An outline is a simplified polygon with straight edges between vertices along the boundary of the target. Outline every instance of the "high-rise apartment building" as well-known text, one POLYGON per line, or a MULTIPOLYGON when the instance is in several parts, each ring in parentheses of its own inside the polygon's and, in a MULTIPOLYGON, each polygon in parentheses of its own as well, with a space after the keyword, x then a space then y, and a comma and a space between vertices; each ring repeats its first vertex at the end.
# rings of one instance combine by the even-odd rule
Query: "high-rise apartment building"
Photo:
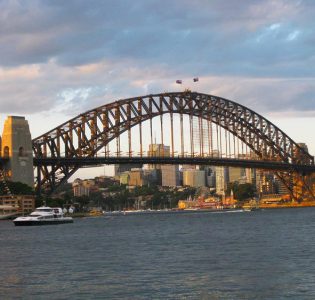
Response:
POLYGON ((169 157, 170 155, 170 146, 167 146, 163 144, 151 144, 150 143, 149 148, 147 155, 150 157, 162 157, 164 156, 169 157))
POLYGON ((140 168, 134 168, 130 170, 129 176, 129 185, 132 186, 142 186, 147 184, 147 182, 142 169, 140 168))
POLYGON ((216 194, 221 195, 225 195, 225 190, 227 189, 228 177, 228 168, 226 167, 221 166, 217 166, 215 170, 216 170, 216 194))
POLYGON ((129 171, 133 168, 142 168, 142 165, 140 164, 115 164, 114 167, 114 176, 118 177, 123 173, 129 171))
POLYGON ((215 188, 216 186, 216 180, 215 167, 207 166, 203 169, 205 170, 206 180, 206 186, 210 187, 211 188, 215 188))
POLYGON ((228 168, 229 174, 229 182, 238 182, 240 183, 244 181, 244 176, 246 179, 246 175, 245 168, 234 167, 230 167, 228 168))
POLYGON ((250 183, 255 183, 255 169, 245 168, 234 167, 230 167, 228 168, 229 176, 229 182, 237 182, 241 184, 250 183))
MULTIPOLYGON (((166 146, 163 144, 150 144, 149 147, 147 154, 148 157, 169 157, 170 155, 170 146, 166 146)), ((161 165, 155 164, 149 164, 148 167, 150 169, 161 169, 161 165)))
POLYGON ((177 165, 161 165, 161 172, 162 182, 162 186, 170 186, 168 187, 174 186, 172 187, 178 186, 180 185, 179 170, 179 166, 177 165))
POLYGON ((269 171, 257 170, 256 175, 256 188, 258 193, 262 195, 267 194, 276 194, 276 188, 274 179, 274 175, 273 173, 269 171))
POLYGON ((190 169, 185 169, 187 170, 183 170, 183 184, 184 186, 199 187, 205 186, 205 172, 204 170, 190 169))

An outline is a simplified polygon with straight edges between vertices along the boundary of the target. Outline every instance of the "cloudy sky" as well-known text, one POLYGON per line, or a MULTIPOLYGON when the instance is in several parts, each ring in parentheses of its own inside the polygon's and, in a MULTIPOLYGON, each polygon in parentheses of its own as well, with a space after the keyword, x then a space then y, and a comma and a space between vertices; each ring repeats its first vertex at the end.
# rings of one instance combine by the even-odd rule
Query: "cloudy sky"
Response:
POLYGON ((232 1, 210 0, 170 0, 166 1, 152 0, 27 0, 0 0, 0 96, 1 126, 6 115, 25 115, 29 121, 34 138, 86 110, 123 98, 167 91, 181 91, 185 86, 197 91, 227 98, 245 105, 263 115, 282 129, 297 142, 306 142, 312 155, 315 151, 315 0, 246 0, 232 1), (192 78, 197 76, 201 79, 197 84, 192 84, 192 78), (180 86, 175 84, 175 79, 182 79, 184 84, 180 86))

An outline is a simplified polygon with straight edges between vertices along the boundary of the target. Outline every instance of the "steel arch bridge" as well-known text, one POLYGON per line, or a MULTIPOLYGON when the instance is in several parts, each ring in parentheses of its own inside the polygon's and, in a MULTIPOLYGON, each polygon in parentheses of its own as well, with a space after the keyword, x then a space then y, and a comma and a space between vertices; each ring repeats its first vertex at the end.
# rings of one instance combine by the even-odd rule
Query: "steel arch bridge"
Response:
POLYGON ((33 140, 34 163, 37 170, 37 189, 44 188, 49 191, 53 191, 73 175, 81 166, 94 164, 131 163, 129 162, 180 164, 178 163, 226 165, 234 166, 242 164, 248 167, 259 167, 265 169, 272 169, 295 199, 307 194, 315 200, 309 180, 311 173, 315 171, 314 164, 314 157, 309 154, 305 148, 295 142, 279 128, 262 116, 250 109, 240 104, 220 97, 189 91, 184 92, 164 93, 125 99, 101 106, 81 114, 33 140), (169 138, 170 149, 168 153, 154 154, 151 150, 146 156, 143 148, 145 142, 153 144, 153 131, 160 129, 159 137, 161 145, 165 145, 166 134, 169 138), (127 147, 127 156, 122 155, 121 144, 127 147), (114 146, 116 150, 115 155, 110 155, 114 146), (294 180, 300 182, 297 190, 294 180), (158 126, 153 122, 158 118, 158 126), (135 136, 135 127, 139 130, 135 136), (148 131, 145 137, 144 130, 148 131), (136 155, 135 148, 139 151, 136 155), (99 155, 102 150, 104 154, 99 155))

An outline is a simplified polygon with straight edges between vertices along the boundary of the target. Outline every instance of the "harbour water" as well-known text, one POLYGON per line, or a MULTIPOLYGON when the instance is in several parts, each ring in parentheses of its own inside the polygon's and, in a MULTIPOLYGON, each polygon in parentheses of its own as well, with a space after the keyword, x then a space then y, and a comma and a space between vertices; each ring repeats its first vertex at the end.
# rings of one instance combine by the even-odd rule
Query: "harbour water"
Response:
POLYGON ((302 208, 226 213, 201 213, 197 212, 181 213, 135 214, 76 219, 73 224, 31 227, 15 227, 11 221, 0 221, 0 299, 315 299, 315 208, 302 208))

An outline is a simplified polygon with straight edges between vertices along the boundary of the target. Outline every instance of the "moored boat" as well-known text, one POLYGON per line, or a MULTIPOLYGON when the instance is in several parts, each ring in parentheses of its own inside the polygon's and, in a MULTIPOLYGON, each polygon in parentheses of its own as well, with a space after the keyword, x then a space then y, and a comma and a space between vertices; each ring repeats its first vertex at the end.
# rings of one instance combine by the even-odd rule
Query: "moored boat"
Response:
POLYGON ((45 225, 51 225, 69 223, 73 223, 73 218, 71 217, 65 217, 61 208, 55 208, 47 207, 43 206, 45 207, 39 207, 33 212, 28 216, 22 216, 17 218, 13 220, 15 226, 24 226, 45 225))

